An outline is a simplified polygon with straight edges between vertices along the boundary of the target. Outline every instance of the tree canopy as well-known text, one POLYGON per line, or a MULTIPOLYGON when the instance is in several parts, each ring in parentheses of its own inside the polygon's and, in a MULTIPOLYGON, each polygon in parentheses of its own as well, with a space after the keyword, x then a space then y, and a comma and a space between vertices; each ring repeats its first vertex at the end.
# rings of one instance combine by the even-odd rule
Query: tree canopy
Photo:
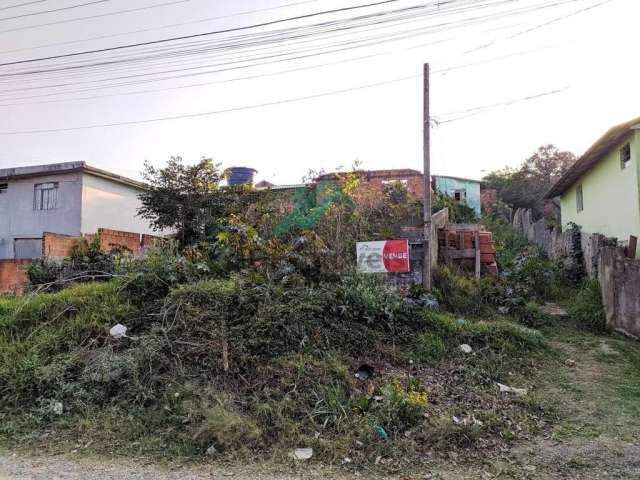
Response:
POLYGON ((541 216, 543 209, 543 197, 557 179, 573 165, 578 158, 572 153, 567 151, 562 151, 553 145, 545 145, 538 148, 536 152, 528 158, 517 168, 508 167, 490 173, 483 178, 487 188, 496 189, 500 199, 513 208, 531 208, 535 217, 541 216))
POLYGON ((205 229, 220 207, 213 194, 219 191, 220 183, 224 176, 218 165, 208 158, 203 158, 194 165, 185 165, 180 156, 171 157, 164 168, 156 168, 145 161, 143 177, 150 187, 140 195, 141 206, 138 210, 138 215, 149 220, 155 230, 173 230, 182 245, 188 245, 205 236, 205 229))

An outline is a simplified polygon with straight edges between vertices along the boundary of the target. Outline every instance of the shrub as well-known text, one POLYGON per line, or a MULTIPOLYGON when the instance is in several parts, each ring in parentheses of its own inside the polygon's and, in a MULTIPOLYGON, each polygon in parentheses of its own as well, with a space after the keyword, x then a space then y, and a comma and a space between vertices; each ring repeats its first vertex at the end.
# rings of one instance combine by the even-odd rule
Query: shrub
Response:
POLYGON ((573 298, 569 307, 569 314, 579 325, 591 331, 599 333, 606 331, 606 320, 599 282, 596 280, 588 280, 573 298))
POLYGON ((100 235, 96 235, 89 243, 86 239, 80 239, 73 248, 69 257, 59 260, 53 260, 47 257, 34 260, 27 265, 26 270, 30 287, 33 290, 57 291, 73 284, 96 281, 107 281, 111 279, 119 265, 126 263, 130 256, 130 252, 124 249, 115 249, 109 252, 103 252, 101 248, 100 235))

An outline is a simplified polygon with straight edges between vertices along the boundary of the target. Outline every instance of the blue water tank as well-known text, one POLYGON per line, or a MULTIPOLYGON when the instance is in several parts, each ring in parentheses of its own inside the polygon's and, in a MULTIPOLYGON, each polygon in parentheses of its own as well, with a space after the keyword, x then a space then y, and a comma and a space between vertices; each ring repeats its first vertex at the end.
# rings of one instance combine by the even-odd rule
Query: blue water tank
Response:
POLYGON ((253 184, 254 175, 257 173, 257 170, 251 168, 243 167, 230 167, 228 170, 229 174, 228 181, 228 186, 233 186, 245 184, 253 184))

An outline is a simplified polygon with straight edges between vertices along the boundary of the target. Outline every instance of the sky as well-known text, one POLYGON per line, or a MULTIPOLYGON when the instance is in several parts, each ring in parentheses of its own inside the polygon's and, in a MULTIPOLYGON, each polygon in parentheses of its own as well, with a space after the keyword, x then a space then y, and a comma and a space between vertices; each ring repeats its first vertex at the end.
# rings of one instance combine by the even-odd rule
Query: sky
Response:
POLYGON ((640 115, 640 64, 636 34, 640 12, 639 0, 398 0, 293 20, 284 19, 373 3, 377 0, 38 0, 0 0, 0 168, 71 161, 79 161, 137 179, 145 161, 160 167, 171 156, 182 156, 188 164, 208 156, 224 166, 247 166, 258 170, 257 179, 279 184, 299 183, 308 171, 347 169, 356 163, 365 169, 413 168, 422 171, 423 63, 430 63, 432 173, 473 178, 506 166, 517 166, 540 146, 551 143, 580 155, 609 127, 640 115), (224 30, 237 29, 177 41, 43 60, 39 59, 224 30), (274 30, 287 29, 288 39, 264 43, 274 30), (356 25, 354 17, 367 15, 385 23, 356 25), (330 32, 316 24, 331 21, 348 28, 330 32), (294 35, 301 31, 313 33, 303 38, 294 35))

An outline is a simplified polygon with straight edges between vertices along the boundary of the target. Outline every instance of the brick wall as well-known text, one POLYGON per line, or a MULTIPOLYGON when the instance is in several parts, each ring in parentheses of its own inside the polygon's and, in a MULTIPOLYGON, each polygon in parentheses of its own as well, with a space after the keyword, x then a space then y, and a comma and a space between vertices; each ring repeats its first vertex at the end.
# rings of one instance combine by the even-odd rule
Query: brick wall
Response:
MULTIPOLYGON (((361 180, 359 185, 355 191, 354 195, 359 203, 378 203, 382 197, 381 196, 385 184, 397 181, 404 183, 410 195, 416 199, 422 199, 424 195, 424 187, 423 176, 421 172, 409 169, 394 169, 390 170, 382 170, 357 172, 361 180)), ((333 173, 320 176, 316 181, 318 183, 327 182, 341 182, 342 174, 333 173)))
POLYGON ((108 252, 116 248, 124 248, 136 254, 140 252, 142 239, 141 234, 121 231, 106 229, 99 229, 98 231, 101 236, 101 250, 108 252))
POLYGON ((74 248, 81 239, 81 237, 77 237, 46 232, 43 235, 43 255, 46 257, 61 258, 70 256, 74 248))
POLYGON ((497 205, 497 190, 493 189, 486 189, 481 191, 480 195, 481 205, 482 211, 487 212, 492 211, 493 207, 497 205))
POLYGON ((141 239, 141 248, 143 249, 153 247, 157 245, 163 241, 163 238, 158 236, 150 235, 146 234, 142 234, 141 239))
POLYGON ((21 260, 9 259, 7 260, 0 260, 0 293, 6 293, 19 295, 23 293, 25 284, 27 281, 27 276, 24 268, 31 260, 21 260))

